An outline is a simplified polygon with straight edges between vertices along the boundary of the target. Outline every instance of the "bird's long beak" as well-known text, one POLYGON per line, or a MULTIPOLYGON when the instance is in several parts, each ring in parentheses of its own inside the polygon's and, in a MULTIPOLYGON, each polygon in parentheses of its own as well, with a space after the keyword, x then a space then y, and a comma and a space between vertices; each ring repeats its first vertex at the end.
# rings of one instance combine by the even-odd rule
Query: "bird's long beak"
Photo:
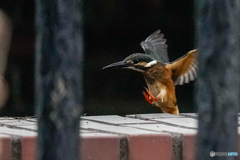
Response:
POLYGON ((103 69, 116 68, 121 68, 126 67, 126 65, 124 61, 119 61, 121 62, 118 62, 108 65, 104 67, 103 68, 103 69))

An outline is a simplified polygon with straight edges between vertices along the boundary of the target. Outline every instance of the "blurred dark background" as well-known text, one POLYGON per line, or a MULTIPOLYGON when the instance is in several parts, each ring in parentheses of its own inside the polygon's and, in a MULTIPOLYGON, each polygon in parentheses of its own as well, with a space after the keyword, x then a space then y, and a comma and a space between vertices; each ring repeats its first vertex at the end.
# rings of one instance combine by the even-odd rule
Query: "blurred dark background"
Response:
MULTIPOLYGON (((89 115, 98 115, 115 114, 120 115, 146 113, 157 113, 161 110, 152 106, 146 102, 142 94, 143 89, 146 85, 141 74, 127 70, 102 70, 102 67, 109 64, 123 59, 131 53, 139 52, 143 52, 140 43, 142 41, 153 32, 160 28, 167 40, 169 56, 171 61, 176 59, 183 55, 190 50, 194 48, 194 23, 193 0, 178 1, 174 0, 95 0, 85 0, 83 3, 83 12, 84 20, 83 29, 85 46, 84 51, 84 114, 89 115)), ((0 8, 8 14, 12 21, 13 27, 13 34, 11 48, 9 54, 6 77, 10 85, 10 97, 7 102, 5 107, 0 111, 0 116, 29 116, 34 115, 34 51, 35 43, 34 20, 34 0, 8 0, 0 2, 0 8)), ((182 86, 177 86, 176 91, 180 112, 195 112, 193 100, 193 82, 182 86)))

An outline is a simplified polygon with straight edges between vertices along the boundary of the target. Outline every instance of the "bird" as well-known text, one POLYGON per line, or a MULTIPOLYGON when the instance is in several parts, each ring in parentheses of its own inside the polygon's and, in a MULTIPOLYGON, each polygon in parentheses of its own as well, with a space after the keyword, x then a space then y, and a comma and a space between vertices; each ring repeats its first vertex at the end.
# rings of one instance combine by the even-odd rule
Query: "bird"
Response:
POLYGON ((175 85, 182 85, 196 79, 198 72, 198 66, 197 57, 198 53, 196 49, 191 50, 181 57, 174 61, 170 62, 168 56, 166 40, 160 30, 157 30, 149 36, 143 41, 140 44, 143 49, 145 53, 134 53, 128 56, 124 60, 117 62, 113 63, 102 68, 104 69, 117 68, 124 68, 133 70, 142 73, 148 88, 144 88, 143 94, 147 102, 161 109, 163 113, 167 113, 172 114, 179 115, 179 111, 175 91, 175 85))

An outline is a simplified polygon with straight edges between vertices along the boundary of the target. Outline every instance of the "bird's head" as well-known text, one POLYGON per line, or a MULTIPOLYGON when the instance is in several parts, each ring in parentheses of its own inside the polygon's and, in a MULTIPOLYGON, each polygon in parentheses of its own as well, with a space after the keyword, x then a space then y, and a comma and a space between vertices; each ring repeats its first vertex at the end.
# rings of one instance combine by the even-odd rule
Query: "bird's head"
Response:
POLYGON ((104 67, 103 68, 103 69, 114 68, 125 68, 134 70, 140 72, 144 72, 159 62, 155 61, 152 57, 145 54, 139 53, 135 53, 133 54, 132 54, 127 57, 122 61, 111 64, 104 67))

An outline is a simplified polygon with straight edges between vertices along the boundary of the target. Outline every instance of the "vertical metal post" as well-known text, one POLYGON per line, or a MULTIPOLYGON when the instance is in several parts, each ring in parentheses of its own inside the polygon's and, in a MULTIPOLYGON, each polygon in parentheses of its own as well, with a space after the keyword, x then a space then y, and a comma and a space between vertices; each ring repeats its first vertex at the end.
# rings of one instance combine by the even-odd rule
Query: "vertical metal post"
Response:
POLYGON ((79 117, 81 112, 82 90, 82 78, 83 48, 81 30, 82 17, 81 16, 81 0, 36 0, 36 30, 37 34, 36 41, 36 97, 35 95, 38 120, 38 160, 79 160, 79 117))
POLYGON ((9 95, 9 90, 7 82, 4 77, 5 72, 8 58, 8 53, 10 48, 12 33, 12 25, 10 20, 6 14, 0 9, 0 109, 3 107, 9 95))
MULTIPOLYGON (((197 24, 199 55, 199 78, 196 85, 196 90, 197 104, 199 111, 198 147, 197 148, 198 152, 197 159, 200 160, 210 159, 210 151, 219 152, 237 152, 237 132, 238 122, 237 115, 239 108, 239 99, 240 69, 239 38, 238 28, 239 26, 239 18, 237 17, 239 13, 239 4, 238 0, 197 0, 196 5, 198 13, 197 24)), ((235 159, 238 157, 219 156, 214 158, 218 159, 235 159)))

